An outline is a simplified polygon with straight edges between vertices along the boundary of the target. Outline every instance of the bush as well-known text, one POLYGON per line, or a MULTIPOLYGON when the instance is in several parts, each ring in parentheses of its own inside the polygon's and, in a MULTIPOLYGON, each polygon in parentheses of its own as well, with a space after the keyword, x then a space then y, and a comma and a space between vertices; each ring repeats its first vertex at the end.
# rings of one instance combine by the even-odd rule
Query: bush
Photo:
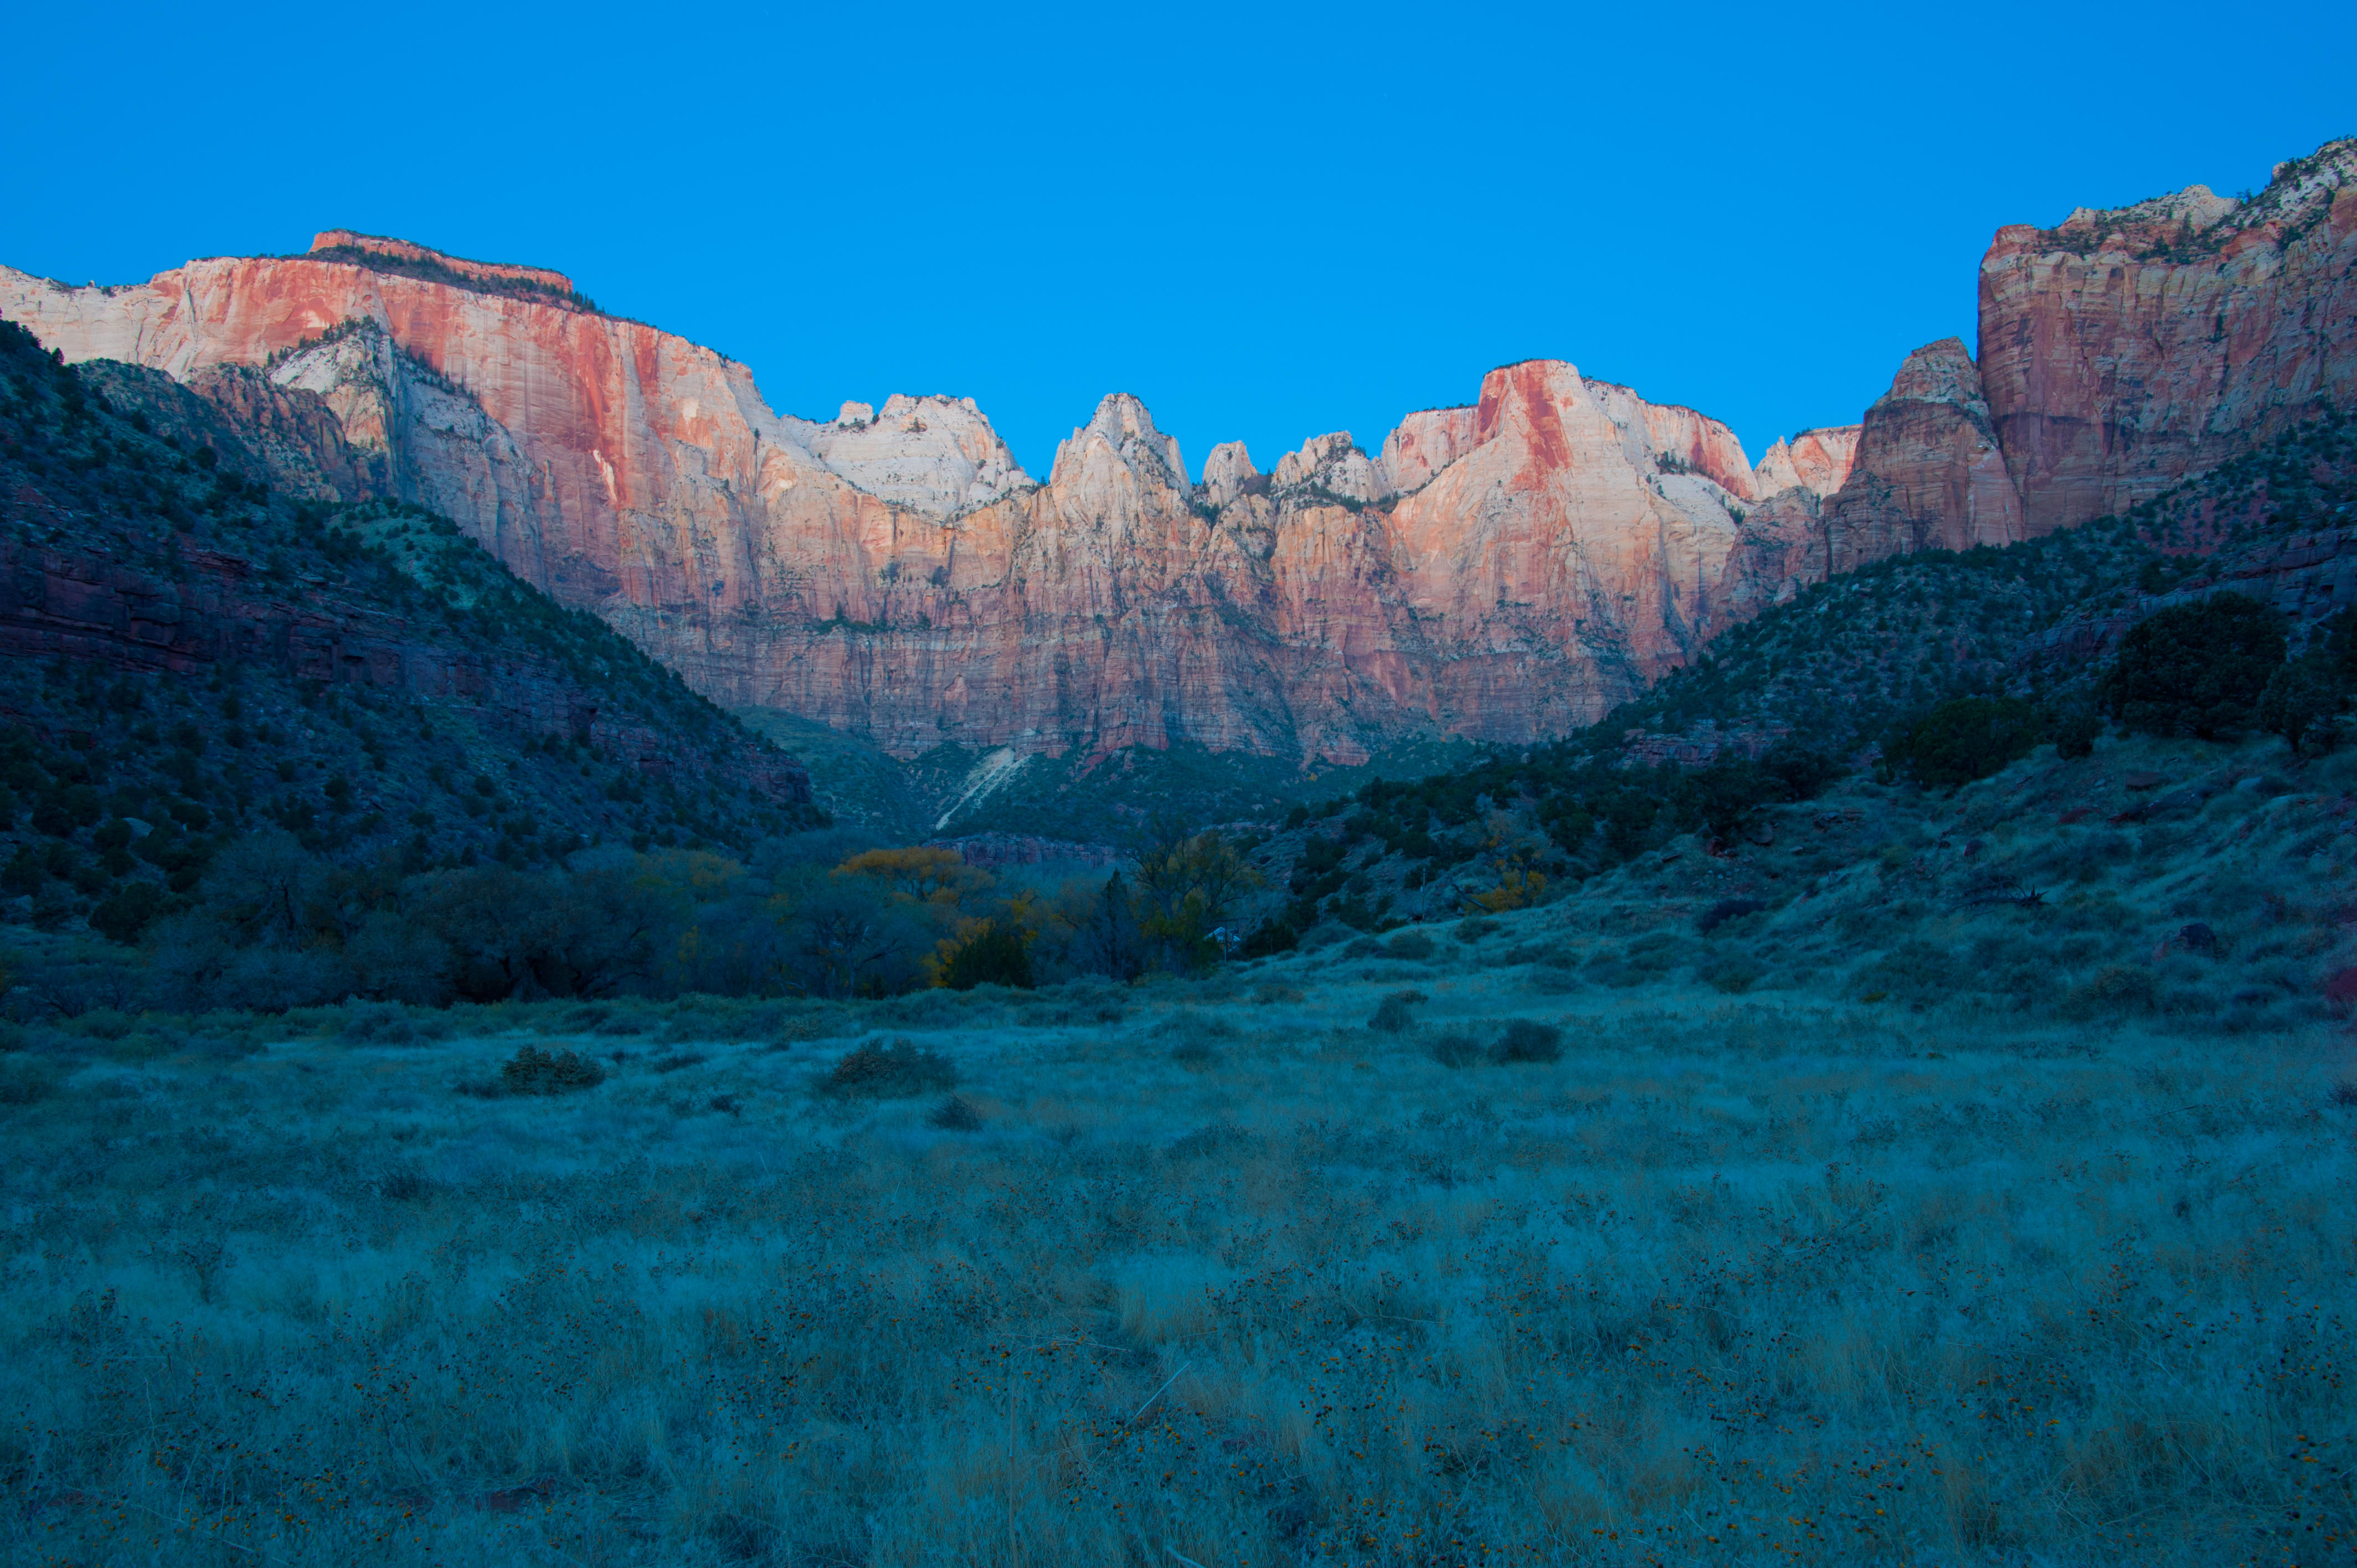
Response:
POLYGON ((1926 789, 1951 789, 1992 775, 2026 755, 2038 744, 2041 727, 2036 708, 2029 702, 2009 698, 1964 697, 1943 702, 1910 725, 1900 727, 1883 744, 1884 762, 1893 772, 1911 777, 1926 789))
POLYGON ((1701 933, 1707 934, 1727 921, 1764 910, 1769 907, 1763 900, 1749 897, 1729 897, 1717 901, 1698 918, 1697 926, 1701 933))
POLYGON ((926 1117, 928 1125, 944 1131, 968 1133, 979 1131, 983 1125, 983 1119, 974 1107, 961 1096, 952 1095, 926 1117))
POLYGON ((1248 935, 1240 950, 1240 957, 1249 960, 1295 950, 1299 946, 1299 935, 1295 927, 1281 918, 1270 918, 1248 935))
POLYGON ((603 1082, 607 1073, 597 1062, 568 1049, 552 1054, 527 1044, 501 1068, 500 1088, 502 1093, 520 1096, 552 1095, 596 1087, 603 1082))
POLYGON ((1410 961, 1428 960, 1436 950, 1436 944, 1431 937, 1421 932, 1401 932, 1392 937, 1385 945, 1385 951, 1393 958, 1410 961))
POLYGON ((167 908, 167 894, 158 884, 141 880, 128 882, 93 908, 88 918, 91 928, 111 940, 124 945, 133 945, 167 908))
POLYGON ((2118 660, 2099 687, 2103 702, 2127 729, 2164 736, 2188 735, 2209 740, 2235 734, 2255 723, 2261 698, 2286 660, 2284 619, 2272 609, 2239 593, 2220 593, 2199 604, 2168 608, 2138 623, 2124 638, 2118 660))
POLYGON ((954 1086, 957 1074, 946 1058, 902 1037, 884 1046, 871 1041, 859 1046, 837 1062, 822 1087, 825 1093, 843 1098, 900 1098, 954 1086))
POLYGON ((942 983, 952 990, 967 991, 985 983, 1028 991, 1035 986, 1028 950, 1019 929, 986 920, 981 928, 956 947, 943 971, 942 983))
POLYGON ((1409 1008, 1428 1000, 1424 993, 1412 989, 1392 992, 1383 997, 1369 1021, 1368 1027, 1378 1032, 1398 1034, 1406 1030, 1413 1022, 1409 1008))
POLYGON ((1485 1059, 1486 1053, 1479 1039, 1470 1030, 1455 1028, 1440 1032, 1432 1038, 1428 1049, 1433 1059, 1444 1067, 1457 1069, 1470 1067, 1485 1059))
POLYGON ((1563 1030, 1557 1026, 1527 1019, 1516 1019, 1509 1024, 1491 1052, 1492 1060, 1501 1065, 1526 1063, 1550 1064, 1561 1060, 1563 1030))

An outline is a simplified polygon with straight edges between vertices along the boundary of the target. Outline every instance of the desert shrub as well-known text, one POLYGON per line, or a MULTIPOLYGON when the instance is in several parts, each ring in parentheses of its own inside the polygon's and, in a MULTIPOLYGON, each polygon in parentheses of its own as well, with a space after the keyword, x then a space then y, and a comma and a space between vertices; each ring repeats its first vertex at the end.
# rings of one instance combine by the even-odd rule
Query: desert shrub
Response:
POLYGON ((126 882, 92 908, 88 918, 91 929, 116 943, 133 945, 168 908, 168 897, 161 885, 143 879, 126 882))
POLYGON ((2207 739, 2237 734, 2255 722, 2260 699, 2285 661, 2286 638, 2282 616, 2246 596, 2222 592, 2200 603, 2164 609, 2138 623, 2124 637, 2118 660, 2099 686, 2102 701, 2127 729, 2164 736, 2189 735, 2207 739))
POLYGON ((2067 708, 2049 717, 2046 727, 2061 758, 2082 759, 2093 756, 2094 743, 2102 735, 2103 724, 2100 714, 2090 703, 2067 708))
POLYGON ((1399 1034, 1410 1027, 1413 1022, 1410 1008, 1427 1000, 1425 994, 1414 990, 1402 990, 1386 993, 1367 1024, 1369 1028, 1382 1033, 1399 1034))
POLYGON ((1559 1026, 1528 1019, 1515 1019, 1508 1024, 1491 1051, 1491 1059, 1500 1064, 1554 1063, 1561 1059, 1563 1031, 1559 1026))
POLYGON ((2257 707, 2258 723, 2266 731, 2283 736, 2294 751, 2329 752, 2339 740, 2341 727, 2339 716, 2348 698, 2348 682, 2325 651, 2314 650, 2279 668, 2261 694, 2257 707))
POLYGON ((1698 931, 1707 935, 1725 922, 1764 910, 1769 907, 1763 900, 1749 897, 1730 897, 1718 900, 1707 908, 1697 919, 1698 931))
POLYGON ((1426 1050, 1435 1061, 1447 1068, 1461 1069, 1477 1065, 1487 1058, 1487 1050, 1479 1037, 1472 1030, 1460 1026, 1439 1031, 1429 1038, 1426 1050))
POLYGON ((1882 743, 1885 766, 1929 789, 1952 789, 1994 774, 2036 747, 2042 725, 2034 704, 2013 698, 1964 697, 1942 703, 1919 718, 1894 730, 1882 743))
POLYGON ((940 1130, 961 1133, 979 1132, 983 1125, 983 1119, 974 1106, 962 1097, 952 1094, 927 1116, 927 1124, 940 1130))
POLYGON ((1422 932, 1410 931, 1394 934, 1384 945, 1384 950, 1393 958, 1413 961, 1429 959, 1435 951, 1437 945, 1430 936, 1422 932))
POLYGON ((62 1074, 57 1067, 48 1062, 13 1058, 0 1061, 0 1106, 26 1106, 37 1103, 55 1093, 62 1079, 62 1074))
POLYGON ((430 1197, 436 1189, 436 1184, 414 1165, 397 1165, 387 1167, 379 1176, 375 1184, 378 1196, 389 1202, 419 1202, 430 1197))
POLYGON ((1862 969, 1853 980, 1854 991, 1864 1000, 1891 1000, 1919 1010, 1946 1000, 1967 987, 1964 975, 1960 972, 1955 955, 1944 946, 1919 939, 1908 939, 1862 969))
POLYGON ((366 1004, 349 1006, 338 1025, 337 1036, 348 1043, 395 1045, 446 1038, 452 1033, 448 1020, 435 1015, 414 1015, 408 1009, 393 1004, 366 1004))
POLYGON ((552 1095, 597 1087, 605 1080, 605 1069, 594 1060, 568 1049, 552 1053, 528 1044, 500 1068, 500 1090, 508 1095, 552 1095))
POLYGON ((2150 1013, 2158 1002, 2158 980, 2153 970, 2142 964, 2116 964, 2105 965, 2066 996, 2063 1010, 2067 1016, 2083 1020, 2098 1020, 2150 1013))
POLYGON ((841 1098, 900 1098, 953 1087, 958 1074, 947 1058, 905 1038, 897 1038, 887 1044, 866 1041, 839 1060, 822 1085, 824 1092, 841 1098))
POLYGON ((985 983, 1028 991, 1034 983, 1030 956, 1021 930, 1012 925, 985 919, 978 929, 956 946, 942 972, 942 983, 952 990, 967 991, 985 983))
POLYGON ((1265 921, 1248 935, 1240 950, 1240 956, 1247 960, 1268 956, 1299 948, 1300 937, 1295 927, 1281 918, 1273 917, 1265 921))
POLYGON ((1695 968, 1695 979, 1726 994, 1738 994, 1749 990, 1766 975, 1764 968, 1749 955, 1740 951, 1725 951, 1713 955, 1695 968))

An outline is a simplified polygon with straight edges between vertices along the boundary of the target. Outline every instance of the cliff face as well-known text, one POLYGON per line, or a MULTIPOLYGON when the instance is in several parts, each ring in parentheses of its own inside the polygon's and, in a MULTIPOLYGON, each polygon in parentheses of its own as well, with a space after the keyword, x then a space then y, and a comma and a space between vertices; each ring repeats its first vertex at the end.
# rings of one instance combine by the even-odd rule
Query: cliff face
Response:
POLYGON ((365 236, 322 234, 317 258, 199 261, 133 288, 76 289, 0 272, 0 309, 75 360, 114 358, 163 370, 316 446, 317 482, 346 494, 382 494, 443 510, 536 585, 599 613, 718 701, 800 713, 911 756, 943 741, 1035 752, 1172 744, 1354 761, 1380 744, 1426 733, 1527 739, 1586 723, 1790 586, 1806 554, 1786 548, 1778 504, 1809 516, 1846 471, 1849 437, 1817 432, 1755 471, 1724 424, 1542 360, 1491 372, 1473 406, 1410 414, 1371 456, 1346 432, 1314 439, 1262 475, 1239 445, 1215 450, 1200 487, 1140 403, 1114 395, 1060 447, 1045 485, 1024 473, 971 401, 899 396, 812 422, 771 413, 744 368, 665 333, 584 310, 561 275, 450 261, 406 245, 370 265, 365 236))
POLYGON ((2021 500, 2025 529, 2036 535, 2121 510, 2279 434, 2334 401, 2345 406, 2357 392, 2357 140, 2340 141, 2277 168, 2272 184, 2245 204, 2214 196, 2202 186, 2114 211, 2077 210, 2053 231, 2015 225, 1999 231, 1980 271, 1981 373, 1994 432, 2021 500))
POLYGON ((1918 349, 1903 363, 1889 392, 1868 409, 1861 428, 1851 473, 1824 510, 1824 569, 1838 573, 1897 553, 1930 548, 1958 550, 2015 542, 2025 537, 2020 502, 1998 446, 1977 369, 1962 341, 1953 338, 1918 349))
POLYGON ((1060 448, 1045 483, 1024 472, 971 400, 899 395, 811 421, 772 413, 744 367, 654 328, 598 315, 561 274, 468 262, 336 231, 309 257, 198 261, 135 287, 76 289, 0 269, 0 309, 75 360, 111 357, 167 371, 267 429, 285 466, 326 492, 393 496, 447 513, 533 584, 599 614, 719 702, 803 714, 910 757, 944 742, 1026 753, 1174 744, 1353 762, 1381 745, 1430 734, 1523 741, 1578 727, 1799 585, 1900 551, 2009 542, 2118 508, 2357 392, 2357 143, 2293 164, 2247 205, 2193 191, 2042 231, 2003 230, 1982 269, 1982 363, 1953 338, 1916 350, 1861 425, 1803 432, 1750 465, 1725 424, 1542 360, 1491 371, 1472 405, 1411 413, 1371 451, 1342 432, 1314 438, 1263 473, 1238 443, 1213 449, 1200 484, 1136 399, 1112 396, 1060 448))

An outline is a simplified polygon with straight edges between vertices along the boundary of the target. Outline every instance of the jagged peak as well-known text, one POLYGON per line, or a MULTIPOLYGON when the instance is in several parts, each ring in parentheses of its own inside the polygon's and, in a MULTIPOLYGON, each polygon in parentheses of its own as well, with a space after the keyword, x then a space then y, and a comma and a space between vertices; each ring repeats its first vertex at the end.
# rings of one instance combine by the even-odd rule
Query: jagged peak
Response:
POLYGON ((1080 457, 1094 440, 1103 442, 1133 468, 1142 460, 1156 464, 1164 471, 1155 478, 1170 488, 1184 490, 1191 489, 1177 440, 1157 429, 1145 403, 1132 393, 1117 392, 1103 396, 1087 424, 1075 429, 1071 438, 1059 445, 1049 480, 1051 487, 1066 478, 1068 461, 1080 457))
POLYGON ((2357 184, 2357 137, 2328 141, 2308 156, 2276 164, 2265 188, 2230 199, 2199 184, 2115 209, 2077 208, 2055 228, 2041 231, 2017 226, 1999 231, 1999 241, 2029 239, 2042 247, 2088 254, 2116 249, 2137 260, 2190 261, 2219 252, 2243 235, 2261 231, 2280 244, 2294 242, 2324 219, 2340 189, 2357 184))

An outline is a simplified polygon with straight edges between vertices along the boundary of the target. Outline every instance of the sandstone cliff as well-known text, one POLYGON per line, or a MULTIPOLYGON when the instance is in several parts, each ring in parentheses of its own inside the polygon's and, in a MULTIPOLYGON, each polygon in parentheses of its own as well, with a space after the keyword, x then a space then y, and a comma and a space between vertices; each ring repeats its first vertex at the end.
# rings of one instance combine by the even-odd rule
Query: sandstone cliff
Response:
POLYGON ((2119 508, 2351 395, 2357 374, 2357 144, 2338 143, 2290 166, 2247 204, 2194 189, 2115 212, 2077 212, 2054 231, 2002 230, 1982 269, 1981 362, 1953 338, 1916 350, 1861 425, 1803 432, 1751 464, 1724 424, 1541 360, 1492 371, 1471 405, 1411 413, 1370 450, 1347 432, 1317 436, 1263 472, 1239 443, 1213 448, 1199 482, 1135 398, 1111 396, 1059 449, 1044 484, 1024 472, 971 400, 899 395, 813 421, 773 413, 744 367, 655 328, 599 315, 561 274, 475 263, 339 231, 321 235, 311 257, 198 261, 133 287, 77 289, 0 269, 0 309, 76 360, 108 357, 165 371, 258 424, 280 464, 327 492, 393 496, 447 513, 530 582, 600 615, 721 703, 802 714, 911 757, 944 743, 1023 754, 1175 744, 1342 762, 1422 735, 1526 741, 1589 723, 1734 626, 1811 582, 1900 551, 2013 542, 2119 508))
POLYGON ((1999 231, 1980 269, 1980 373, 1996 437, 2019 494, 2026 531, 2038 534, 2124 509, 2286 430, 2333 402, 2346 407, 2357 394, 2357 139, 2331 142, 2309 157, 2278 166, 2272 184, 2246 203, 2217 197, 2201 187, 2109 212, 2080 209, 2052 231, 2016 225, 1999 231))
POLYGON ((1114 395, 1062 446, 1044 485, 1024 473, 970 400, 898 396, 814 422, 773 414, 743 367, 655 329, 584 310, 560 274, 513 275, 404 246, 373 265, 365 236, 323 234, 317 258, 199 261, 133 288, 76 289, 0 272, 0 308, 77 360, 103 357, 155 367, 267 416, 295 442, 330 413, 334 440, 314 428, 322 484, 417 502, 450 515, 529 581, 599 613, 719 701, 811 716, 910 757, 944 742, 1026 752, 1172 744, 1345 760, 1415 734, 1525 740, 1587 723, 1793 585, 1807 562, 1784 545, 1780 506, 1808 515, 1844 473, 1847 437, 1824 432, 1755 470, 1724 424, 1542 360, 1491 372, 1473 406, 1410 414, 1371 456, 1346 432, 1314 439, 1262 475, 1240 446, 1217 449, 1200 485, 1137 400, 1114 395))
POLYGON ((1998 446, 1977 370, 1963 341, 1953 338, 1918 349, 1903 363, 1889 392, 1868 409, 1861 428, 1849 477, 1824 510, 1824 572, 1836 574, 1889 555, 1930 548, 1955 550, 2015 542, 2025 537, 2020 502, 1998 446))

